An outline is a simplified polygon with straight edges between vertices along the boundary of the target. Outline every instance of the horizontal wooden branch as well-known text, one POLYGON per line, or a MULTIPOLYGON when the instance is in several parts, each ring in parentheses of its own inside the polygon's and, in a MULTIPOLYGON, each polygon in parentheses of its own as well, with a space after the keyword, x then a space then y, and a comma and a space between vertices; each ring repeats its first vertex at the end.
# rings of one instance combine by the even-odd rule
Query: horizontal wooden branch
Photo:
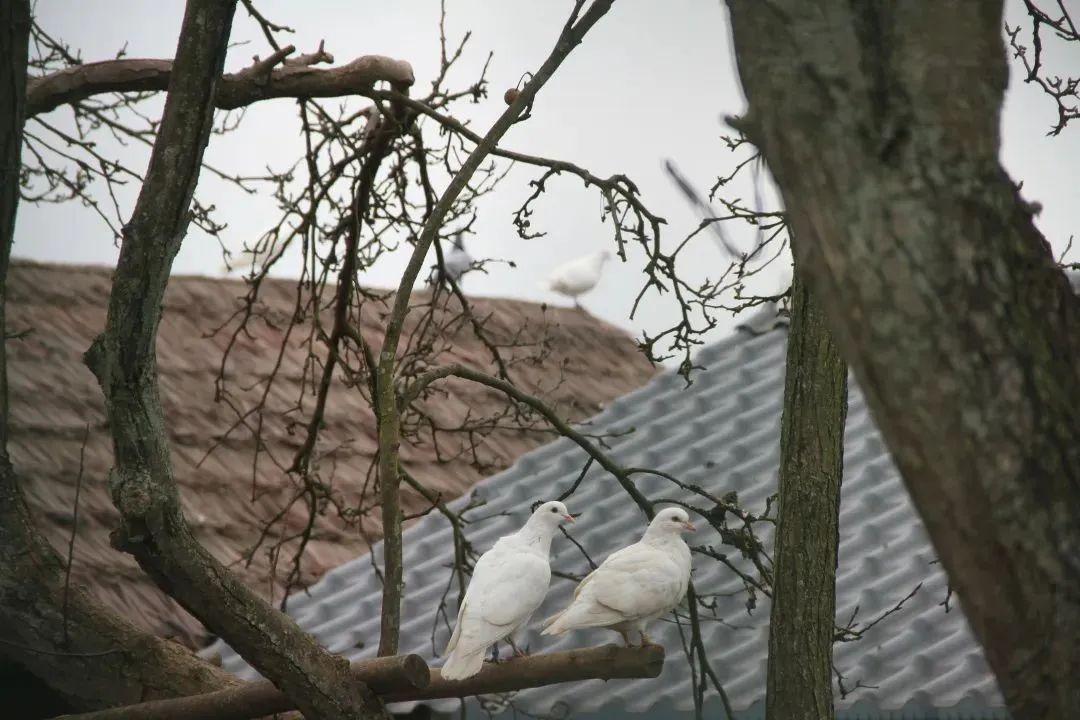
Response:
MULTIPOLYGON (((443 680, 439 669, 430 670, 421 658, 415 655, 394 656, 357 661, 352 666, 353 676, 386 702, 400 702, 490 694, 592 679, 644 679, 657 677, 662 670, 665 653, 661 646, 631 647, 606 645, 512 659, 501 663, 485 663, 481 672, 470 678, 455 681, 443 680)), ((162 720, 243 720, 292 710, 296 706, 268 681, 257 681, 237 687, 202 695, 162 700, 77 715, 61 716, 55 720, 133 720, 153 717, 162 720)))
MULTIPOLYGON (((206 694, 160 700, 81 714, 60 716, 57 720, 141 720, 149 718, 164 720, 246 720, 271 715, 296 709, 296 705, 270 682, 262 680, 206 694)), ((429 685, 429 670, 423 659, 417 655, 402 655, 356 661, 352 664, 351 671, 356 681, 365 684, 377 695, 416 692, 429 685)))
MULTIPOLYGON (((271 57, 239 72, 224 75, 216 88, 215 106, 220 109, 234 109, 267 99, 288 97, 295 98, 336 97, 361 94, 372 89, 376 82, 386 81, 401 91, 416 82, 409 62, 376 55, 360 57, 345 65, 331 68, 316 68, 309 65, 289 62, 268 72, 267 64, 274 65, 283 58, 271 57)), ((163 59, 121 59, 82 64, 27 81, 26 117, 49 111, 63 104, 77 102, 98 94, 117 92, 124 93, 166 91, 174 61, 163 59)), ((325 53, 305 57, 322 59, 329 56, 325 53)))
POLYGON ((646 679, 658 677, 663 667, 665 652, 661 646, 627 647, 609 644, 601 646, 516 658, 498 663, 485 663, 481 672, 472 677, 457 681, 444 680, 439 669, 432 669, 430 682, 425 688, 405 690, 382 695, 384 702, 395 702, 445 698, 456 698, 506 692, 563 683, 597 679, 646 679))

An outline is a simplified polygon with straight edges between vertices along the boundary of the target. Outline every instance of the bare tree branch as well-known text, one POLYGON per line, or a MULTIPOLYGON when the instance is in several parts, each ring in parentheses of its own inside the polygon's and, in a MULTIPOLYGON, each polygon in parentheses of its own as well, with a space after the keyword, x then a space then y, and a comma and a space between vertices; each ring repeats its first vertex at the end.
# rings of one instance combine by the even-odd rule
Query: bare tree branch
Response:
MULTIPOLYGON (((311 67, 309 63, 329 57, 325 52, 308 55, 270 70, 294 50, 288 46, 267 58, 240 72, 221 76, 213 102, 217 109, 235 109, 265 100, 277 98, 306 98, 351 96, 371 91, 378 82, 386 82, 397 88, 408 88, 415 80, 411 66, 408 62, 375 55, 359 57, 344 65, 325 69, 311 67)), ((30 79, 27 84, 27 117, 50 111, 64 104, 75 103, 98 94, 164 91, 169 87, 174 62, 166 59, 120 59, 76 65, 42 77, 30 79)))
POLYGON ((132 553, 141 566, 183 606, 233 645, 256 668, 291 697, 306 714, 333 720, 381 714, 381 706, 372 694, 350 677, 343 661, 330 655, 285 615, 274 610, 214 559, 193 537, 180 505, 157 386, 155 344, 164 292, 174 257, 185 235, 190 215, 189 209, 211 128, 215 88, 222 69, 236 0, 189 0, 180 36, 176 64, 146 177, 124 236, 104 331, 87 353, 87 362, 96 375, 105 396, 116 460, 110 484, 114 503, 121 514, 122 525, 114 534, 114 544, 132 553))
MULTIPOLYGON (((576 22, 568 22, 546 60, 511 105, 507 108, 464 162, 428 216, 398 287, 380 351, 376 377, 379 452, 378 475, 381 489, 385 563, 382 620, 379 655, 396 654, 400 622, 400 605, 403 582, 401 538, 401 515, 399 501, 400 472, 399 463, 400 423, 395 384, 395 362, 403 325, 410 308, 412 289, 422 269, 425 258, 448 212, 471 178, 502 137, 532 104, 535 96, 591 28, 611 7, 613 0, 595 0, 576 22)), ((575 15, 585 3, 580 0, 575 5, 575 15)))

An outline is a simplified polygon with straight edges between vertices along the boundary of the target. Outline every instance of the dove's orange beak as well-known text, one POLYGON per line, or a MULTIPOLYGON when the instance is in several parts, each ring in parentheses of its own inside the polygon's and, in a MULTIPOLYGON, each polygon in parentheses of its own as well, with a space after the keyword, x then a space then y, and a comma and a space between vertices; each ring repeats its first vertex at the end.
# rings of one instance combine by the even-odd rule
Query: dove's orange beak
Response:
POLYGON ((566 521, 570 523, 574 523, 576 522, 574 517, 570 514, 565 514, 563 517, 566 521))
POLYGON ((692 522, 688 521, 683 523, 683 527, 690 532, 696 532, 696 528, 692 522))

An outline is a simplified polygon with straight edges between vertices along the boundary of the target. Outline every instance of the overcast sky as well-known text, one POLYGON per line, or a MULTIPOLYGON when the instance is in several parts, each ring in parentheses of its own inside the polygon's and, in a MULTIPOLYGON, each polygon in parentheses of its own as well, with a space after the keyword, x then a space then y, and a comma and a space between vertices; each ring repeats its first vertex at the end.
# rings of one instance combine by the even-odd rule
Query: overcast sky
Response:
MULTIPOLYGON (((574 161, 602 177, 621 171, 636 180, 650 209, 669 220, 665 239, 674 243, 695 226, 698 220, 663 172, 663 159, 672 158, 692 181, 707 189, 716 175, 729 169, 732 157, 720 141, 722 116, 743 110, 724 7, 715 0, 619 0, 542 91, 530 120, 515 127, 501 144, 507 148, 574 161)), ((510 215, 526 196, 535 171, 518 167, 483 204, 471 253, 515 260, 517 269, 499 267, 489 276, 469 277, 465 288, 471 293, 563 302, 539 286, 553 266, 589 251, 614 246, 611 231, 600 223, 601 199, 569 178, 551 182, 536 222, 548 237, 526 242, 516 238, 510 215)), ((415 70, 419 95, 426 91, 438 63, 438 3, 433 0, 374 3, 354 0, 261 1, 256 4, 269 17, 297 29, 289 41, 308 53, 323 39, 340 64, 363 54, 381 54, 409 61, 415 70)), ((471 83, 491 50, 491 98, 478 105, 460 105, 462 116, 481 132, 505 108, 501 96, 526 70, 535 70, 549 51, 571 3, 552 0, 447 0, 450 37, 474 31, 456 80, 458 88, 471 83)), ((1080 226, 1076 210, 1080 204, 1080 127, 1073 126, 1057 139, 1045 135, 1057 114, 1041 92, 1016 80, 1015 69, 1005 107, 1003 161, 1015 179, 1024 181, 1024 195, 1044 205, 1038 224, 1059 252, 1080 226)), ((44 29, 81 49, 84 61, 110 58, 126 43, 128 57, 172 57, 184 4, 178 0, 37 0, 36 13, 44 29)), ((110 231, 87 208, 71 204, 20 207, 14 256, 45 261, 113 265, 118 253, 110 231)), ((284 99, 252 106, 238 132, 211 141, 207 160, 235 172, 261 173, 266 166, 282 169, 302 154, 295 103, 284 99)), ((600 286, 582 301, 589 311, 629 330, 664 327, 675 309, 666 299, 654 299, 632 322, 627 315, 641 283, 641 256, 624 265, 610 265, 600 286)), ((275 215, 271 199, 247 196, 205 179, 198 194, 219 207, 229 224, 225 241, 235 250, 261 233, 275 215)), ((177 273, 220 275, 222 262, 217 242, 197 231, 188 236, 174 266, 177 273)), ((232 72, 250 63, 252 54, 267 55, 265 42, 241 6, 234 24, 233 46, 225 69, 232 72)), ((727 262, 706 235, 690 248, 687 265, 698 271, 722 267, 727 262)), ((400 253, 362 278, 367 285, 393 286, 406 258, 400 253)), ((1080 48, 1049 57, 1063 73, 1080 66, 1080 48)), ((62 122, 71 112, 63 107, 50 113, 49 121, 62 122)), ((1009 2, 1009 19, 1024 20, 1018 2, 1009 2)), ((783 281, 778 273, 764 279, 765 290, 783 281)), ((126 218, 135 197, 121 196, 126 218)))

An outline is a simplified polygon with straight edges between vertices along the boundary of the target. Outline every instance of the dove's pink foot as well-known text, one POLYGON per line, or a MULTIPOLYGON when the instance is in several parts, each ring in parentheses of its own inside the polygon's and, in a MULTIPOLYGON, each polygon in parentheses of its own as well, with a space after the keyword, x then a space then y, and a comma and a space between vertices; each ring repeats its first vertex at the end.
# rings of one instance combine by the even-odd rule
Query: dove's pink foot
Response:
POLYGON ((657 643, 648 635, 644 632, 640 631, 639 632, 641 643, 641 647, 646 647, 653 646, 657 647, 661 646, 657 643))

